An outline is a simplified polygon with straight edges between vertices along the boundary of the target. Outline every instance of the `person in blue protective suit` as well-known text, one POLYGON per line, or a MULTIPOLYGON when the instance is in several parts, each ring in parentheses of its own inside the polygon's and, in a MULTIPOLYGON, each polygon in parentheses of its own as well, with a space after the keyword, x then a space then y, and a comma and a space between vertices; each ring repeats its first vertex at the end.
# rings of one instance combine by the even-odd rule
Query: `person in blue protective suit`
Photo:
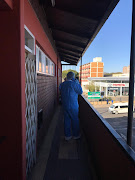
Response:
POLYGON ((79 121, 78 114, 79 110, 78 99, 78 95, 82 94, 82 89, 80 85, 80 84, 75 81, 75 74, 73 72, 69 72, 67 75, 67 80, 61 84, 59 88, 61 93, 62 106, 64 111, 64 126, 65 140, 70 140, 72 137, 73 134, 73 136, 74 139, 79 139, 80 137, 80 132, 79 121), (71 133, 71 126, 72 127, 72 135, 71 133))

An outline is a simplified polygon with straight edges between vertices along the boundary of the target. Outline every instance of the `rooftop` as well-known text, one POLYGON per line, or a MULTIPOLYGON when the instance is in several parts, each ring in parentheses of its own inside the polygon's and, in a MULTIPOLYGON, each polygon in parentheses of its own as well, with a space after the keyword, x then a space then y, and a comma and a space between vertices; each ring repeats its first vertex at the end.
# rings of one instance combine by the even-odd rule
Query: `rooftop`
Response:
POLYGON ((98 81, 106 81, 111 80, 114 81, 112 80, 117 81, 129 81, 129 77, 89 77, 88 79, 89 81, 93 80, 98 81))

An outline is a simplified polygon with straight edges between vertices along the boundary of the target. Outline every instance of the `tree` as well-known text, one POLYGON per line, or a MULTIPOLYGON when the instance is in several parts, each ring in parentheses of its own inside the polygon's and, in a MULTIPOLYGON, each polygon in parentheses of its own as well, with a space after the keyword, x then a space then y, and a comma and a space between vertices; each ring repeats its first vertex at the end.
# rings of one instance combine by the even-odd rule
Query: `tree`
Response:
POLYGON ((88 85, 86 85, 86 89, 87 89, 91 92, 95 92, 96 89, 96 92, 100 90, 99 86, 95 86, 94 82, 92 82, 88 85))
POLYGON ((122 74, 122 72, 112 72, 110 73, 104 72, 104 77, 112 76, 112 74, 122 74))
POLYGON ((75 77, 78 77, 79 79, 79 73, 77 71, 69 69, 69 70, 62 71, 62 76, 63 80, 65 77, 66 79, 67 73, 73 71, 71 72, 75 73, 75 77))

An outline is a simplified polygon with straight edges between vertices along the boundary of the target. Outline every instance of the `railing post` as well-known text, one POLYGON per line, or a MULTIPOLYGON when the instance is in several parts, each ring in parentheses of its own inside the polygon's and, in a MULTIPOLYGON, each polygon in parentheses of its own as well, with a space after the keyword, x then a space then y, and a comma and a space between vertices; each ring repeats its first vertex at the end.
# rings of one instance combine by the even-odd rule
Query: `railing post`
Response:
POLYGON ((132 3, 132 28, 131 41, 131 45, 130 60, 130 72, 129 87, 129 98, 128 102, 129 100, 128 115, 128 121, 127 136, 127 143, 130 147, 132 144, 132 130, 133 114, 133 109, 134 93, 134 74, 135 70, 134 72, 135 60, 135 7, 134 9, 135 4, 135 0, 133 0, 132 3))

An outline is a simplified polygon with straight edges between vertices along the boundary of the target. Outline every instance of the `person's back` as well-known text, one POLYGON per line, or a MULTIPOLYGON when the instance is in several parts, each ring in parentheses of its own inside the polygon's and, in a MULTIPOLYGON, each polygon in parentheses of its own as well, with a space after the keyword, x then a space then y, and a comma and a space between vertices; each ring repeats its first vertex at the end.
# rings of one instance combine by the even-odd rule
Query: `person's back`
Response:
POLYGON ((63 82, 60 86, 61 95, 63 108, 66 109, 73 109, 78 108, 78 95, 81 94, 82 94, 82 89, 80 85, 81 84, 75 83, 77 82, 70 80, 66 80, 68 81, 63 82))
POLYGON ((78 115, 79 108, 78 107, 78 95, 81 94, 82 94, 82 89, 79 83, 76 82, 74 78, 75 78, 75 76, 73 72, 69 72, 67 75, 67 80, 61 84, 59 88, 61 93, 62 104, 64 112, 64 126, 65 138, 66 140, 70 140, 72 138, 71 131, 71 126, 72 128, 72 132, 74 139, 76 139, 80 138, 80 131, 78 115))

